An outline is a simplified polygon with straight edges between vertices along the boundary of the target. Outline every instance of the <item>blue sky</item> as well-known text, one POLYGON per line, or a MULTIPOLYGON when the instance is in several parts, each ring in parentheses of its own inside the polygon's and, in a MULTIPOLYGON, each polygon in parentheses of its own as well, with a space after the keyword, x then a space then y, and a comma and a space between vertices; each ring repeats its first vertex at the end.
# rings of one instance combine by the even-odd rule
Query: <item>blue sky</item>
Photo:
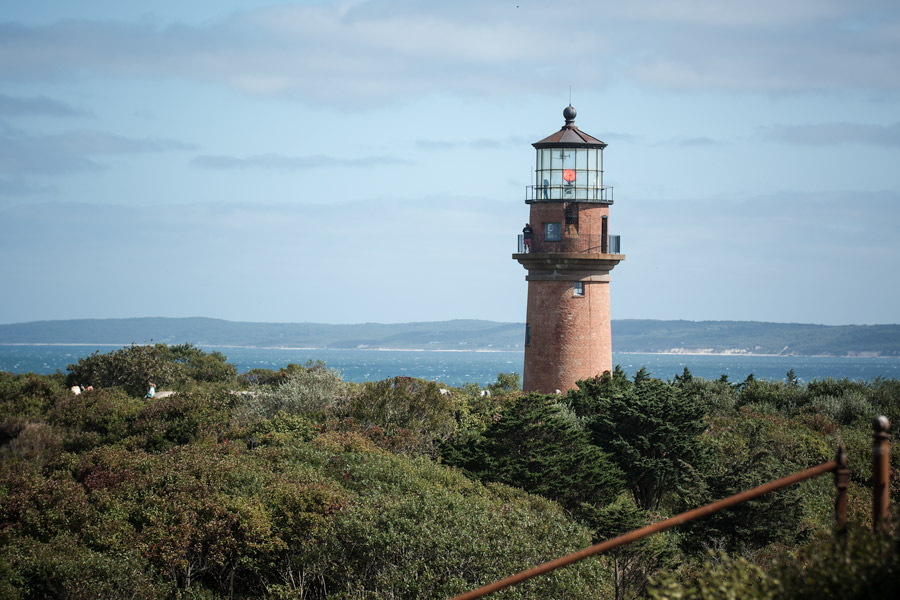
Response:
POLYGON ((0 322, 142 316, 204 316, 246 321, 397 322, 467 318, 525 321, 525 271, 511 257, 528 212, 524 199, 535 156, 530 144, 559 129, 570 94, 581 129, 605 141, 605 184, 616 187, 609 225, 627 257, 612 273, 612 318, 717 319, 844 324, 900 323, 900 6, 894 1, 792 0, 701 0, 513 2, 384 0, 283 2, 239 1, 155 2, 10 0, 0 11, 0 322))

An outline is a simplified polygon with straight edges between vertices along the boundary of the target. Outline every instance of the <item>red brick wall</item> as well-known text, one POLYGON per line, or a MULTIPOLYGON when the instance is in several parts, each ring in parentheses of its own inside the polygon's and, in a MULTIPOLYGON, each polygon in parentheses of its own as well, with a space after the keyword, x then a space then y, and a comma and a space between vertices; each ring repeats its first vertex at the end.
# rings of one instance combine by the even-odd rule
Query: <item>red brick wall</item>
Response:
MULTIPOLYGON (((602 204, 578 203, 578 209, 579 221, 577 229, 564 227, 564 236, 577 235, 602 235, 602 216, 609 216, 609 205, 602 204)), ((559 202, 545 202, 541 203, 532 203, 530 210, 530 224, 535 232, 544 232, 544 223, 551 222, 565 223, 565 203, 559 202)))
POLYGON ((585 297, 573 296, 573 281, 530 281, 528 285, 527 318, 531 333, 530 344, 525 350, 523 389, 553 394, 557 389, 564 392, 575 387, 576 381, 595 376, 612 369, 609 299, 609 282, 585 282, 585 297))

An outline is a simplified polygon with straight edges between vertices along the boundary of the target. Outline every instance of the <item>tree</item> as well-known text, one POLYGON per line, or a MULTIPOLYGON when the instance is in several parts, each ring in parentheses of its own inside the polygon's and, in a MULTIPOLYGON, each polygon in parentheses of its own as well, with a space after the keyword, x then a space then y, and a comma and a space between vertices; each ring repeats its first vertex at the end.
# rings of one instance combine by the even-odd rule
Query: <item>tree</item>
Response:
POLYGON ((557 402, 554 396, 531 394, 520 398, 512 405, 503 410, 498 419, 490 425, 480 437, 471 438, 463 449, 455 453, 447 450, 444 455, 445 461, 460 467, 485 481, 495 481, 518 487, 557 501, 570 510, 575 510, 583 503, 601 503, 615 496, 622 488, 622 474, 605 453, 590 443, 588 436, 571 411, 557 402))
MULTIPOLYGON (((746 410, 736 417, 723 417, 712 419, 705 438, 711 458, 704 472, 704 483, 697 488, 703 490, 704 502, 720 499, 761 485, 831 458, 832 447, 785 417, 755 414, 746 410)), ((818 480, 769 493, 686 525, 685 548, 697 552, 713 547, 746 554, 756 552, 774 543, 794 544, 807 538, 810 534, 807 498, 814 494, 814 486, 829 488, 827 481, 818 480)), ((685 505, 681 509, 687 510, 693 506, 685 505)))
POLYGON ((707 457, 700 437, 706 427, 702 405, 680 387, 651 377, 642 370, 635 377, 634 384, 621 391, 622 387, 610 387, 609 395, 591 397, 595 412, 588 423, 593 443, 606 451, 625 474, 625 480, 639 508, 656 511, 664 494, 677 491, 696 479, 696 470, 702 468, 707 457))
MULTIPOLYGON (((652 535, 609 551, 604 556, 612 568, 615 596, 615 600, 620 600, 642 596, 647 585, 649 577, 672 562, 677 552, 674 536, 670 531, 652 535)), ((647 525, 653 520, 652 515, 638 508, 627 495, 622 495, 610 504, 600 508, 584 505, 581 510, 581 516, 593 530, 595 542, 609 540, 647 525)))
POLYGON ((521 390, 521 376, 517 373, 498 373, 496 382, 495 382, 487 386, 487 389, 493 394, 505 394, 515 392, 521 390))
POLYGON ((133 345, 115 351, 103 354, 95 352, 73 364, 68 365, 67 385, 90 385, 96 387, 121 387, 131 395, 142 396, 147 390, 147 384, 150 379, 158 386, 181 384, 189 381, 208 382, 234 380, 236 373, 235 367, 226 362, 226 357, 218 352, 207 353, 189 344, 174 346, 160 345, 133 345))

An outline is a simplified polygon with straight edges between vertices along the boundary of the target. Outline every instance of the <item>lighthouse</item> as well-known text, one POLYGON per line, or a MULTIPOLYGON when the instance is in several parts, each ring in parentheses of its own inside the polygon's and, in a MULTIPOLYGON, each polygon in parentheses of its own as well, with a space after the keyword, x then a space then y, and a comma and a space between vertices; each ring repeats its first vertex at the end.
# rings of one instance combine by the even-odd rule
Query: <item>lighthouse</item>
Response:
POLYGON ((530 206, 529 219, 520 236, 517 251, 513 256, 527 271, 526 279, 528 283, 523 386, 525 391, 552 393, 575 388, 577 382, 612 370, 612 354, 610 312, 610 271, 626 257, 620 253, 620 236, 610 234, 609 212, 613 201, 613 189, 603 184, 603 151, 608 144, 579 130, 575 124, 576 110, 570 105, 563 110, 565 122, 560 130, 532 145, 536 151, 534 184, 527 187, 526 204, 530 206))

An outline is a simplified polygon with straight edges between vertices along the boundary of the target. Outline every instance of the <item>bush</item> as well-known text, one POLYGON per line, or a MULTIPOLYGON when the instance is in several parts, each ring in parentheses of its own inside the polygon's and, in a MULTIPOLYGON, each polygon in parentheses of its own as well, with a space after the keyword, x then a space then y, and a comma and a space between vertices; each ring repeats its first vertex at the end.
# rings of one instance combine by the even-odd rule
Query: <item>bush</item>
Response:
POLYGON ((387 436, 402 434, 404 430, 412 434, 414 446, 406 449, 431 452, 435 442, 448 439, 457 429, 456 415, 459 405, 452 395, 443 395, 436 383, 407 377, 397 377, 376 382, 366 382, 350 399, 348 415, 361 426, 374 426, 382 429, 387 436))
POLYGON ((867 600, 877 598, 896 598, 900 593, 900 540, 897 536, 875 535, 865 529, 853 528, 847 537, 831 538, 808 546, 798 555, 781 554, 774 568, 767 571, 741 558, 736 559, 723 555, 714 555, 685 581, 680 581, 675 575, 668 573, 651 582, 647 596, 654 599, 711 600, 755 599, 760 600, 867 600))
POLYGON ((146 393, 148 381, 152 380, 158 387, 178 385, 191 381, 206 382, 222 382, 234 380, 236 373, 235 367, 226 362, 226 357, 218 352, 207 353, 189 344, 170 346, 163 344, 145 346, 133 345, 110 353, 102 354, 98 351, 68 366, 67 385, 80 385, 98 387, 121 387, 131 395, 142 396, 146 393))
POLYGON ((116 388, 87 391, 79 395, 70 394, 65 398, 58 401, 49 415, 49 422, 67 429, 66 448, 73 451, 89 449, 97 445, 117 442, 127 435, 132 418, 143 408, 143 403, 116 388))
POLYGON ((251 413, 264 418, 270 418, 278 414, 313 416, 324 417, 334 413, 341 413, 345 411, 347 387, 336 370, 326 368, 319 363, 294 372, 275 388, 270 390, 259 390, 245 402, 245 408, 251 413))

